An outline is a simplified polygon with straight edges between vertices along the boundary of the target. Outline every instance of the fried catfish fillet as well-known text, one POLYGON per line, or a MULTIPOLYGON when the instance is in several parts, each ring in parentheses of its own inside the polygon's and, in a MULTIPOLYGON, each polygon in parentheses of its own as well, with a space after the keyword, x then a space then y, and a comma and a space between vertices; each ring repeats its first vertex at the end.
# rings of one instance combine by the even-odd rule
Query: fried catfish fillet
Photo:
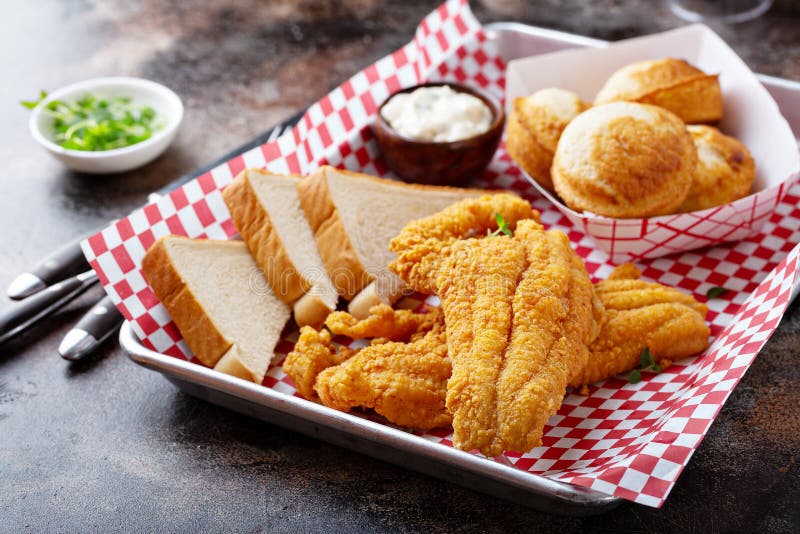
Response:
POLYGON ((561 406, 568 381, 579 374, 586 365, 589 355, 587 346, 598 336, 602 307, 596 298, 584 263, 572 249, 567 236, 561 231, 542 231, 538 225, 525 221, 518 223, 515 238, 526 244, 528 265, 514 294, 512 331, 497 389, 499 442, 502 449, 526 452, 541 444, 542 430, 547 421, 561 406))
POLYGON ((371 309, 372 316, 360 321, 342 311, 329 317, 326 324, 334 334, 361 337, 379 336, 370 346, 356 350, 345 347, 335 347, 327 330, 318 331, 309 326, 303 327, 297 343, 284 362, 283 369, 294 381, 299 393, 306 398, 342 411, 357 407, 372 408, 393 423, 425 430, 450 424, 451 418, 444 406, 446 383, 451 371, 450 361, 447 355, 443 316, 439 308, 429 308, 427 313, 415 313, 405 310, 394 310, 382 304, 371 309))
POLYGON ((472 237, 480 237, 497 227, 496 214, 501 214, 511 231, 515 228, 517 221, 525 219, 539 220, 539 213, 533 210, 528 202, 517 196, 509 193, 502 193, 470 199, 458 202, 431 216, 410 222, 391 243, 390 249, 397 254, 397 259, 389 267, 414 289, 425 294, 434 294, 432 273, 440 267, 439 254, 443 249, 456 240, 472 237))
POLYGON ((609 278, 596 284, 595 291, 604 306, 604 319, 601 331, 597 338, 590 346, 590 353, 587 364, 582 371, 569 382, 571 386, 576 387, 600 381, 635 368, 639 365, 641 352, 647 348, 662 368, 666 368, 675 360, 701 352, 708 347, 710 331, 705 319, 708 310, 706 306, 696 301, 692 296, 662 285, 639 280, 640 273, 632 264, 625 264, 616 268, 609 278))
POLYGON ((346 312, 338 311, 331 313, 324 323, 333 334, 346 336, 352 339, 369 338, 381 338, 390 341, 402 341, 407 340, 416 333, 425 332, 431 329, 435 323, 442 321, 440 308, 428 308, 428 313, 416 313, 410 310, 396 310, 386 304, 381 304, 370 308, 368 317, 360 320, 346 312))
POLYGON ((303 326, 300 331, 300 335, 293 349, 287 356, 282 365, 282 369, 293 381, 297 390, 304 398, 318 402, 320 400, 314 389, 314 385, 320 372, 332 366, 337 365, 354 355, 356 351, 343 346, 338 350, 332 345, 331 334, 326 330, 318 331, 310 326, 303 326))
POLYGON ((571 248, 567 236, 557 231, 545 232, 527 202, 509 195, 495 195, 459 202, 433 216, 410 223, 392 242, 390 248, 398 257, 389 267, 415 290, 436 294, 441 299, 446 325, 448 351, 454 368, 447 386, 446 407, 453 417, 454 445, 463 450, 478 449, 488 457, 506 450, 527 451, 540 443, 544 423, 561 405, 568 380, 579 373, 588 358, 587 344, 597 335, 600 304, 594 296, 585 266, 571 248), (494 228, 497 213, 517 229, 513 237, 503 236, 474 238, 494 228))
POLYGON ((360 349, 355 355, 338 365, 328 368, 320 373, 315 384, 315 390, 323 404, 338 410, 347 411, 355 407, 371 408, 394 424, 423 430, 450 425, 451 418, 445 409, 446 384, 451 372, 451 366, 447 351, 444 325, 439 323, 417 340, 406 343, 390 341, 360 349))
POLYGON ((454 445, 464 450, 479 449, 487 455, 499 455, 497 385, 501 373, 512 326, 512 311, 515 290, 526 268, 526 250, 521 243, 505 235, 491 238, 459 240, 454 242, 442 252, 440 274, 436 274, 434 286, 442 304, 446 325, 448 351, 453 363, 452 375, 447 384, 447 409, 453 415, 454 445))

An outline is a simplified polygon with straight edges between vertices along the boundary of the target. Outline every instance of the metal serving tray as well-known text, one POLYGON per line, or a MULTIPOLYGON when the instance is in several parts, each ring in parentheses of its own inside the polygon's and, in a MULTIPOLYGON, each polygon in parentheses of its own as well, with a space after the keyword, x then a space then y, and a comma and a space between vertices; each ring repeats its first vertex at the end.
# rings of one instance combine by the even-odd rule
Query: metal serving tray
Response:
MULTIPOLYGON (((186 393, 207 401, 322 440, 461 485, 548 512, 578 516, 597 514, 616 507, 622 500, 589 489, 555 481, 478 456, 434 443, 391 427, 353 416, 182 360, 155 352, 143 346, 126 321, 120 331, 120 344, 134 362, 162 374, 186 393)), ((582 46, 598 47, 605 46, 606 42, 581 36, 515 23, 500 22, 486 25, 489 37, 496 42, 505 60, 582 46)), ((796 136, 800 136, 800 83, 762 75, 758 75, 789 121, 796 136)), ((792 297, 796 296, 800 287, 794 286, 792 297)))
POLYGON ((573 515, 588 515, 602 512, 617 506, 621 500, 586 488, 555 481, 427 440, 389 426, 346 414, 304 399, 292 396, 173 357, 160 354, 141 345, 126 320, 120 332, 120 345, 136 363, 161 373, 170 381, 190 395, 253 417, 386 461, 545 511, 573 515))

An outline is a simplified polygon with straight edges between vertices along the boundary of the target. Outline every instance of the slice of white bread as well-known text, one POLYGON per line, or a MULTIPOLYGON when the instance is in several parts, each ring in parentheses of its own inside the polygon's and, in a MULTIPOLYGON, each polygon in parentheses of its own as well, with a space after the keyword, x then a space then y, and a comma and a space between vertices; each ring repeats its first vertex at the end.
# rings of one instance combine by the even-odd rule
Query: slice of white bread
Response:
MULTIPOLYGON (((310 176, 299 182, 300 203, 313 232, 323 261, 334 287, 346 300, 352 300, 359 292, 378 278, 386 276, 388 263, 395 257, 388 249, 389 243, 409 221, 431 215, 462 199, 487 194, 485 190, 409 184, 323 166, 310 176)), ((375 296, 373 302, 380 302, 384 296, 381 291, 371 291, 375 296)), ((368 302, 362 302, 357 308, 362 309, 368 302)), ((390 287, 394 284, 382 284, 390 287)))
POLYGON ((298 325, 320 326, 330 312, 336 308, 338 295, 332 285, 323 264, 312 232, 300 206, 297 187, 302 177, 273 174, 259 169, 246 169, 224 190, 223 197, 231 214, 233 222, 265 276, 274 293, 287 304, 294 304, 294 316, 298 325))
POLYGON ((259 383, 263 380, 281 333, 290 315, 289 307, 278 299, 264 281, 263 276, 243 242, 234 241, 195 240, 177 236, 164 236, 154 243, 144 256, 142 264, 143 275, 171 316, 192 351, 201 362, 222 372, 259 383))

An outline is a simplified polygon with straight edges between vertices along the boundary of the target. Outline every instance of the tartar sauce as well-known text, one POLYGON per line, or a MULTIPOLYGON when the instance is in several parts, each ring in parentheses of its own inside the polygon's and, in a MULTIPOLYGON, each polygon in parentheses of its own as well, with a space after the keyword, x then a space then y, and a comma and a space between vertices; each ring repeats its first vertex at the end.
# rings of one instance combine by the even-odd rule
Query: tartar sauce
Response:
POLYGON ((401 93, 394 96, 382 107, 381 114, 393 129, 405 137, 420 141, 441 142, 449 142, 461 140, 481 134, 489 130, 493 119, 491 110, 482 100, 469 94, 457 92, 448 86, 440 86, 422 87, 409 93, 401 93))

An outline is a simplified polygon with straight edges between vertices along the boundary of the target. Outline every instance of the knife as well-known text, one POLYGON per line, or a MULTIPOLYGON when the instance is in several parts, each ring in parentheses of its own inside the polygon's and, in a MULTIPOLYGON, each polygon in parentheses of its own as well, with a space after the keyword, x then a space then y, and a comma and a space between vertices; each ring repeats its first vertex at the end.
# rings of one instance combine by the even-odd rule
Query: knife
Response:
MULTIPOLYGON (((33 268, 19 275, 10 285, 7 292, 10 299, 17 300, 23 299, 40 291, 52 283, 86 270, 88 266, 80 246, 83 237, 66 245, 41 261, 33 268)), ((210 170, 244 152, 268 142, 272 141, 293 127, 300 119, 306 110, 302 110, 278 125, 256 137, 250 141, 202 168, 179 178, 169 183, 148 197, 148 202, 152 203, 153 199, 165 195, 210 170)))
POLYGON ((98 281, 98 277, 92 269, 71 278, 57 283, 28 298, 0 315, 0 344, 12 338, 32 326, 45 317, 51 314, 78 296, 98 281))
POLYGON ((80 247, 81 238, 60 248, 37 264, 30 270, 19 275, 11 284, 8 289, 8 295, 11 299, 18 300, 25 298, 44 289, 48 286, 67 277, 72 276, 87 270, 89 265, 80 247))
POLYGON ((124 319, 113 303, 109 296, 105 296, 92 307, 66 335, 59 346, 58 351, 62 358, 72 361, 79 361, 92 352, 99 345, 119 328, 124 319))
MULTIPOLYGON (((66 335, 59 346, 58 351, 62 358, 72 361, 78 361, 90 354, 93 350, 118 329, 124 319, 113 304, 110 298, 106 296, 88 311, 73 328, 66 335)), ((216 166, 253 147, 274 140, 294 126, 302 115, 300 112, 249 143, 236 149, 232 152, 211 164, 204 169, 171 183, 147 198, 150 203, 155 202, 162 195, 216 166)))

